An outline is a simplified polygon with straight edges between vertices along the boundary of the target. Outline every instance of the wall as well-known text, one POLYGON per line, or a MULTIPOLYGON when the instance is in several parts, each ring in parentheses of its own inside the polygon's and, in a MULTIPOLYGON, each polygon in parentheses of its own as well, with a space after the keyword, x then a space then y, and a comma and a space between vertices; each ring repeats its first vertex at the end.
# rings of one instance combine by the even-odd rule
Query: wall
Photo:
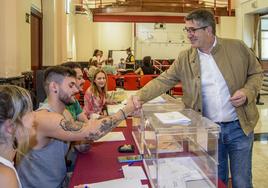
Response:
POLYGON ((67 48, 70 44, 67 45, 67 16, 65 13, 65 1, 61 0, 51 0, 49 1, 43 1, 43 65, 46 66, 51 66, 60 64, 66 61, 67 59, 67 48))
POLYGON ((75 16, 76 28, 75 34, 76 44, 76 52, 77 60, 82 61, 88 61, 90 57, 91 55, 92 57, 94 47, 93 42, 93 24, 88 20, 87 16, 83 15, 77 15, 75 16))
MULTIPOLYGON (((136 37, 134 40, 134 24, 126 23, 93 23, 88 20, 87 16, 83 15, 75 15, 76 51, 78 61, 87 61, 92 54, 94 49, 100 49, 104 51, 104 56, 107 57, 108 50, 123 50, 131 46, 135 53, 136 59, 141 59, 148 54, 154 58, 165 59, 172 59, 177 58, 179 52, 184 49, 188 48, 190 46, 184 33, 182 31, 185 24, 165 24, 165 29, 154 29, 154 23, 136 23, 136 37)), ((222 17, 220 20, 220 24, 217 24, 217 35, 223 37, 232 38, 236 38, 235 26, 236 22, 235 17, 222 17)))
POLYGON ((241 39, 242 40, 250 47, 252 47, 253 41, 252 43, 253 34, 254 18, 254 14, 268 12, 268 1, 266 0, 241 0, 236 2, 236 6, 237 30, 237 38, 241 39))
POLYGON ((106 58, 108 54, 108 50, 123 50, 129 48, 127 47, 132 47, 133 50, 132 44, 133 38, 132 36, 133 24, 129 23, 94 23, 93 28, 93 45, 95 48, 103 50, 103 51, 106 58))
POLYGON ((94 49, 98 49, 103 50, 104 54, 104 58, 108 56, 108 50, 118 50, 127 49, 128 47, 132 47, 133 37, 132 31, 133 29, 133 24, 129 23, 104 23, 106 22, 98 23, 94 23, 89 20, 87 16, 83 15, 75 15, 75 33, 77 61, 88 61, 91 56, 92 56, 94 49))
POLYGON ((173 59, 177 58, 179 52, 184 49, 189 47, 185 33, 183 32, 184 24, 164 24, 161 29, 159 24, 151 23, 138 23, 136 28, 136 59, 141 59, 145 56, 150 56, 155 59, 173 59))
POLYGON ((18 9, 17 16, 17 22, 18 30, 17 28, 18 36, 17 40, 18 44, 18 64, 18 73, 31 70, 31 37, 30 32, 31 34, 31 25, 25 21, 25 15, 26 13, 31 14, 31 0, 21 1, 17 1, 17 5, 18 9))
POLYGON ((31 70, 31 55, 30 24, 25 21, 25 15, 26 13, 30 14, 32 5, 39 10, 41 10, 41 0, 2 0, 0 8, 0 39, 1 43, 0 48, 0 63, 1 67, 0 72, 0 77, 11 77, 21 75, 21 72, 27 71, 31 70))
POLYGON ((219 23, 217 28, 218 32, 217 32, 220 37, 236 39, 237 38, 236 29, 236 17, 227 17, 224 16, 220 17, 219 23))
POLYGON ((0 52, 0 63, 1 67, 0 72, 0 77, 8 77, 17 76, 21 74, 21 72, 25 71, 30 70, 30 59, 31 61, 30 52, 30 24, 25 22, 25 14, 28 13, 30 14, 31 0, 18 1, 20 0, 2 0, 0 8, 0 39, 1 43, 0 52))

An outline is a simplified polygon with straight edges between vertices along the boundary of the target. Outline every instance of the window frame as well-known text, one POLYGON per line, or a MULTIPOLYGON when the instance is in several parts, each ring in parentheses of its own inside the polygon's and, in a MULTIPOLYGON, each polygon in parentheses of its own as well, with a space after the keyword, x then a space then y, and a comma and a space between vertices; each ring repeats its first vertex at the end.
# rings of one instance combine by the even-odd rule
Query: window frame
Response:
MULTIPOLYGON (((267 61, 268 60, 268 56, 267 58, 263 58, 262 54, 263 46, 263 41, 262 43, 263 36, 263 32, 268 32, 268 28, 266 29, 262 29, 262 20, 267 20, 268 23, 268 17, 261 17, 260 22, 259 37, 260 35, 259 40, 259 54, 260 60, 265 61, 267 61)), ((268 45, 268 39, 267 41, 267 47, 268 45)))

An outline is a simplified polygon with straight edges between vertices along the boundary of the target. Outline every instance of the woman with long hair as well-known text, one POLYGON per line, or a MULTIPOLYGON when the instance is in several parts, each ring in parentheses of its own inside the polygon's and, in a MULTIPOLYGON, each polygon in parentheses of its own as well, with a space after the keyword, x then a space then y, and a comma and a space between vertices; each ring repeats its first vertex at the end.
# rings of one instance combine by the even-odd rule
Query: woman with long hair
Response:
POLYGON ((24 89, 20 87, 12 85, 0 85, 0 177, 1 187, 18 188, 22 187, 16 171, 14 167, 13 162, 15 159, 16 165, 27 151, 29 143, 29 138, 33 122, 32 102, 29 93, 24 89))
POLYGON ((104 70, 100 69, 96 69, 94 73, 91 81, 91 85, 87 90, 85 93, 84 98, 84 109, 83 109, 88 118, 95 119, 108 114, 105 112, 107 99, 107 76, 104 70))

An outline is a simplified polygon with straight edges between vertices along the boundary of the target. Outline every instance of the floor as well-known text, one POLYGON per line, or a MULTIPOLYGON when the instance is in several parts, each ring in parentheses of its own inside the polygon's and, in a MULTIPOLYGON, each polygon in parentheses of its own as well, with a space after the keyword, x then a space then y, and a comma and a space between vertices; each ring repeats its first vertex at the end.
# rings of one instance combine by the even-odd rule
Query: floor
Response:
POLYGON ((257 105, 260 114, 260 118, 258 123, 255 129, 255 139, 253 149, 253 163, 252 168, 253 166, 253 180, 254 188, 267 188, 268 186, 268 95, 262 95, 260 101, 264 103, 264 105, 257 105))

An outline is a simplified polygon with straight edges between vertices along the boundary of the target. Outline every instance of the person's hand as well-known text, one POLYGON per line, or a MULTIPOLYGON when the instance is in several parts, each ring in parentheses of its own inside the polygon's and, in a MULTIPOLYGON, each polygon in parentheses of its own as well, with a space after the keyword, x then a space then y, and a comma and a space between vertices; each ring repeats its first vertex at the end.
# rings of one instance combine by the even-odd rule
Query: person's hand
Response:
POLYGON ((133 98, 132 100, 133 96, 132 95, 129 99, 128 97, 127 103, 123 110, 124 110, 126 116, 127 116, 133 113, 136 109, 135 105, 134 107, 133 98))
POLYGON ((80 153, 88 153, 91 147, 91 144, 94 142, 92 141, 79 141, 81 142, 77 142, 74 144, 74 148, 80 153))
POLYGON ((143 103, 139 102, 139 101, 138 97, 134 96, 131 96, 129 99, 128 97, 127 104, 124 109, 124 110, 127 115, 131 115, 133 117, 139 117, 141 113, 141 104, 143 103))
POLYGON ((247 97, 245 93, 241 90, 237 90, 230 99, 231 103, 234 107, 238 107, 242 105, 247 101, 247 97))
POLYGON ((141 109, 142 105, 142 102, 141 102, 139 97, 137 96, 132 96, 132 101, 136 109, 141 109))

